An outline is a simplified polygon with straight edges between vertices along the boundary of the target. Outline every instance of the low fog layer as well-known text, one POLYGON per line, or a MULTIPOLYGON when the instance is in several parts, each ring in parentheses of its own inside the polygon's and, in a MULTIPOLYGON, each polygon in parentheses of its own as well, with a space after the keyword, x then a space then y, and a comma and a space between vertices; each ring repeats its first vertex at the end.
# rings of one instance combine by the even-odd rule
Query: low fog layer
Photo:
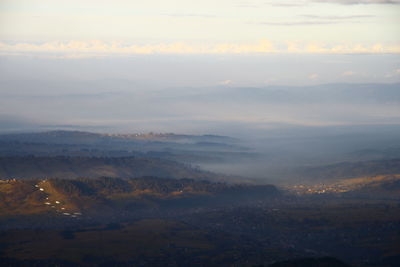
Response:
POLYGON ((223 161, 191 162, 207 170, 272 181, 295 175, 298 167, 334 164, 343 161, 379 160, 399 157, 400 112, 400 83, 399 61, 396 56, 374 55, 324 55, 216 56, 154 56, 123 58, 47 59, 40 57, 1 57, 0 65, 0 133, 57 130, 74 130, 110 133, 167 132, 189 134, 217 134, 241 138, 243 147, 258 156, 239 154, 233 156, 225 155, 223 161))
POLYGON ((0 131, 43 130, 56 128, 93 130, 107 132, 131 132, 144 131, 198 133, 213 133, 231 135, 239 134, 238 130, 249 129, 262 129, 285 125, 316 126, 366 124, 397 124, 400 118, 399 61, 398 56, 380 55, 279 55, 257 56, 175 56, 159 55, 122 58, 48 59, 39 56, 35 57, 0 57, 0 131))
POLYGON ((394 171, 387 168, 387 164, 391 159, 400 159, 400 125, 356 125, 350 126, 301 127, 281 127, 276 129, 262 130, 255 130, 241 140, 257 155, 252 157, 244 156, 221 162, 216 161, 198 164, 203 168, 215 172, 254 178, 262 182, 269 182, 275 184, 305 182, 316 178, 329 180, 330 177, 343 175, 348 177, 359 176, 359 171, 367 170, 365 175, 372 175, 377 165, 390 172, 394 171))
MULTIPOLYGON (((400 95, 399 84, 367 84, 361 85, 335 84, 329 85, 298 87, 276 87, 251 88, 247 87, 175 88, 154 91, 138 90, 119 92, 68 93, 68 89, 55 95, 50 94, 23 93, 19 90, 7 93, 3 90, 0 102, 3 113, 0 117, 3 132, 12 130, 35 129, 70 128, 109 131, 129 132, 146 131, 196 133, 214 133, 235 136, 244 134, 247 129, 270 129, 289 125, 302 126, 316 126, 382 124, 396 124, 400 122, 400 95)), ((16 82, 6 86, 3 81, 3 87, 14 88, 18 86, 33 87, 54 87, 59 85, 53 84, 40 84, 33 82, 23 85, 16 82)), ((68 86, 67 83, 59 86, 68 86)))

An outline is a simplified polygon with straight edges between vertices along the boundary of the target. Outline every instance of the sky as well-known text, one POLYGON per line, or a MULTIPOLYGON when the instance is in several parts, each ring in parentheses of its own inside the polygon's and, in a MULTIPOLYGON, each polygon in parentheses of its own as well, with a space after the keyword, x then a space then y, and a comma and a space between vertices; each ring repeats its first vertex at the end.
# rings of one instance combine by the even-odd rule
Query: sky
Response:
POLYGON ((190 1, 186 0, 156 0, 140 1, 116 0, 112 1, 100 0, 1 0, 0 5, 0 49, 3 53, 20 52, 57 52, 94 53, 107 54, 111 53, 134 54, 165 53, 172 54, 231 53, 400 53, 400 0, 277 0, 273 1, 253 0, 249 1, 221 0, 190 1))
MULTIPOLYGON (((272 125, 328 126, 358 124, 400 124, 399 95, 389 90, 379 91, 380 84, 400 85, 400 0, 296 0, 263 1, 207 0, 200 1, 166 0, 131 1, 119 0, 0 0, 0 131, 8 131, 65 127, 109 131, 173 131, 197 133, 227 133, 228 129, 251 128, 267 128, 272 125), (305 95, 309 94, 305 87, 324 88, 325 84, 368 84, 368 92, 378 90, 376 96, 395 99, 387 103, 383 101, 359 103, 352 94, 352 102, 342 103, 339 97, 336 103, 268 102, 268 94, 274 95, 273 90, 300 90, 305 95), (250 88, 264 88, 267 92, 259 98, 250 88)), ((339 85, 331 90, 343 90, 339 85)), ((313 99, 325 99, 319 95, 313 99)), ((290 98, 293 94, 284 95, 290 98)))

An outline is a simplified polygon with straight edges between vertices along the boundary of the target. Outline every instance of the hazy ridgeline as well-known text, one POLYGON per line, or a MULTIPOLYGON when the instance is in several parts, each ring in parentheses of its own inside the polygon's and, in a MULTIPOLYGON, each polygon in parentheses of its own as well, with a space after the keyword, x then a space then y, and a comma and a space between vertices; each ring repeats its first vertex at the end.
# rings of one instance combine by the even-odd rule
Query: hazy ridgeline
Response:
MULTIPOLYGON (((3 134, 21 132, 38 132, 56 130, 74 130, 101 133, 136 133, 157 132, 195 135, 214 134, 232 137, 237 139, 206 139, 154 140, 150 142, 126 140, 104 140, 94 143, 82 141, 79 148, 67 142, 68 138, 64 136, 64 140, 35 143, 22 140, 24 144, 4 144, 0 149, 1 155, 33 155, 44 156, 53 155, 111 157, 159 157, 190 164, 214 172, 251 179, 255 178, 264 183, 280 183, 308 176, 298 169, 349 162, 386 160, 400 158, 399 134, 400 88, 399 83, 374 83, 373 77, 369 77, 364 84, 346 83, 317 84, 283 86, 262 84, 263 69, 281 75, 284 68, 288 76, 309 71, 301 68, 300 63, 306 57, 293 55, 277 56, 228 56, 218 60, 213 56, 160 56, 116 58, 89 58, 61 62, 53 59, 37 58, 4 58, 0 65, 2 72, 0 76, 0 106, 5 112, 0 113, 0 130, 3 134), (219 79, 232 76, 245 77, 255 82, 240 83, 230 82, 218 84, 219 79), (240 66, 250 66, 245 73, 240 66)), ((373 67, 376 73, 383 72, 374 63, 381 63, 387 68, 394 66, 393 59, 385 55, 360 57, 352 55, 317 55, 307 57, 317 67, 337 73, 344 66, 355 68, 373 67)), ((305 84, 292 78, 292 84, 305 84)), ((0 142, 8 141, 1 136, 0 142)))
POLYGON ((48 176, 53 177, 59 174, 61 178, 70 177, 88 176, 136 177, 150 175, 187 178, 198 177, 220 177, 218 180, 281 184, 305 182, 309 180, 318 180, 389 174, 395 174, 399 172, 400 145, 399 126, 371 126, 292 127, 283 129, 254 131, 252 137, 232 138, 221 136, 165 135, 141 136, 108 135, 79 132, 57 132, 26 134, 5 134, 0 136, 0 160, 2 177, 17 177, 19 172, 21 177, 48 176), (16 158, 7 160, 11 156, 24 156, 25 160, 16 158), (25 158, 30 155, 34 155, 39 158, 25 158), (211 174, 203 171, 211 171, 220 175, 211 174), (59 157, 73 157, 70 160, 59 157), (197 166, 200 170, 190 169, 197 166), (91 156, 99 158, 90 160, 91 156), (22 170, 18 164, 25 166, 22 170), (74 161, 74 157, 81 157, 74 161))
POLYGON ((373 71, 376 75, 383 75, 397 67, 396 59, 388 55, 360 56, 352 55, 266 55, 261 56, 231 55, 222 57, 216 56, 183 56, 157 55, 139 56, 128 57, 88 58, 69 60, 57 60, 40 57, 3 57, 0 63, 0 102, 2 109, 0 119, 2 132, 65 129, 108 132, 168 132, 198 134, 218 134, 232 136, 253 136, 255 132, 264 135, 266 130, 290 127, 399 124, 399 84, 391 78, 385 83, 371 75, 360 80, 360 76, 341 76, 345 69, 360 69, 360 73, 373 71), (322 80, 303 80, 315 69, 325 72, 322 76, 331 78, 322 80), (265 81, 277 74, 280 78, 275 83, 265 81))
POLYGON ((0 267, 132 267, 400 267, 400 0, 213 0, 193 1, 151 0, 147 1, 41 0, 0 0, 0 267))
POLYGON ((42 114, 46 124, 11 116, 3 116, 3 132, 0 136, 0 264, 8 266, 138 266, 187 266, 191 264, 202 266, 307 266, 347 266, 343 261, 354 266, 393 267, 398 265, 399 256, 398 244, 400 184, 400 127, 396 124, 399 98, 397 84, 342 85, 302 87, 233 88, 171 89, 167 95, 160 91, 137 91, 99 96, 91 95, 82 101, 81 94, 73 95, 16 95, 10 90, 3 101, 9 109, 14 101, 36 106, 35 115, 42 114), (105 124, 86 127, 85 122, 66 126, 61 110, 49 115, 55 104, 69 106, 71 116, 81 116, 82 109, 86 109, 85 120, 111 116, 105 124), (142 121, 115 121, 116 116, 141 113, 154 115, 158 120, 144 116, 142 121), (149 133, 145 130, 160 124, 169 129, 167 133, 149 133), (262 118, 269 116, 288 116, 297 120, 274 122, 262 118), (119 105, 121 113, 111 114, 101 107, 119 105), (191 106, 183 119, 177 115, 182 109, 182 104, 191 106), (53 124, 45 114, 59 118, 63 125, 53 124), (203 109, 208 120, 197 117, 203 109))

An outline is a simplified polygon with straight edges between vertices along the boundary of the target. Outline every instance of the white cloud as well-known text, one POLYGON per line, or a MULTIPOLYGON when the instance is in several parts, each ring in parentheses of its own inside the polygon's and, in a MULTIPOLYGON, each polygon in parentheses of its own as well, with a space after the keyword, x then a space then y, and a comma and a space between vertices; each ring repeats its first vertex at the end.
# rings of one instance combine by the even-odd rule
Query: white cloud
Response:
POLYGON ((273 1, 266 2, 264 3, 271 6, 280 7, 299 7, 306 6, 311 3, 329 3, 345 5, 365 5, 374 4, 378 5, 382 4, 389 5, 395 5, 400 4, 400 0, 298 0, 296 1, 277 1, 273 2, 273 1))
POLYGON ((232 83, 232 80, 225 80, 218 83, 221 85, 228 85, 232 83))
POLYGON ((218 16, 211 14, 204 14, 186 13, 173 13, 169 14, 161 14, 164 16, 180 18, 211 18, 215 18, 218 16))
POLYGON ((336 24, 339 22, 333 21, 296 21, 294 22, 263 22, 257 23, 258 25, 275 26, 299 26, 316 25, 323 25, 336 24))
POLYGON ((242 44, 244 43, 222 43, 211 45, 203 45, 183 43, 176 43, 148 45, 124 44, 117 42, 108 43, 97 40, 91 41, 48 42, 39 44, 33 43, 18 43, 12 44, 4 42, 0 42, 0 53, 9 55, 16 54, 25 54, 29 53, 44 54, 51 57, 65 57, 72 58, 114 55, 141 54, 240 54, 263 53, 295 53, 318 54, 380 54, 389 53, 400 54, 400 45, 390 46, 384 45, 379 43, 371 45, 326 44, 295 42, 288 42, 285 44, 273 43, 268 40, 262 40, 256 43, 242 44))
POLYGON ((372 18, 376 16, 371 15, 357 15, 343 16, 333 15, 329 16, 311 15, 303 15, 301 16, 310 19, 316 19, 333 20, 344 20, 355 19, 368 18, 372 18))
POLYGON ((296 0, 298 1, 291 1, 287 2, 281 1, 273 1, 265 2, 266 6, 267 5, 278 7, 300 7, 308 4, 307 3, 306 1, 296 0))
POLYGON ((312 0, 312 2, 325 3, 334 3, 346 5, 368 4, 400 4, 400 0, 312 0))
POLYGON ((315 80, 319 78, 319 75, 314 73, 314 74, 309 75, 308 78, 311 80, 315 80))
POLYGON ((352 76, 356 75, 356 72, 351 71, 347 71, 343 73, 342 72, 342 76, 352 76))
POLYGON ((213 45, 194 45, 182 43, 177 43, 150 45, 123 45, 117 42, 107 43, 98 40, 88 41, 89 42, 81 41, 59 42, 51 42, 39 44, 27 43, 8 44, 4 42, 0 42, 0 51, 17 52, 60 52, 77 53, 75 52, 90 53, 129 54, 231 54, 254 53, 265 53, 276 52, 271 42, 267 40, 261 40, 260 42, 252 44, 244 44, 224 43, 213 45))

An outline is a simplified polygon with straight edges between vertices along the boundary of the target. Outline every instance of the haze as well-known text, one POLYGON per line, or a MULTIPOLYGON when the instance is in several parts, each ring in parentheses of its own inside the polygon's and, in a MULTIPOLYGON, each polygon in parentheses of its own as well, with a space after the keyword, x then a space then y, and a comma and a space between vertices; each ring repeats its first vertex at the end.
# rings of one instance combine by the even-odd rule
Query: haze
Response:
POLYGON ((0 4, 0 131, 41 130, 58 128, 87 129, 105 132, 135 132, 139 131, 236 134, 236 130, 246 127, 263 129, 283 125, 315 126, 363 124, 397 124, 399 117, 398 92, 396 84, 400 82, 399 1, 269 1, 204 1, 200 3, 176 1, 116 1, 111 4, 106 1, 56 1, 12 0, 0 4), (329 94, 310 85, 341 84, 329 86, 329 94), (352 84, 365 84, 362 88, 352 84), (341 97, 334 96, 337 89, 341 97), (326 97, 333 98, 326 104, 326 97))
POLYGON ((398 267, 400 260, 400 19, 400 0, 146 0, 0 0, 0 266, 265 266, 398 267))
POLYGON ((62 125, 75 129, 86 127, 100 131, 136 132, 140 131, 200 133, 219 133, 235 135, 229 127, 269 128, 278 124, 287 125, 314 126, 364 124, 395 124, 399 122, 400 110, 398 84, 400 76, 397 55, 268 55, 184 56, 153 55, 122 58, 58 59, 48 59, 37 57, 2 57, 0 65, 0 108, 2 131, 50 129, 62 125))

